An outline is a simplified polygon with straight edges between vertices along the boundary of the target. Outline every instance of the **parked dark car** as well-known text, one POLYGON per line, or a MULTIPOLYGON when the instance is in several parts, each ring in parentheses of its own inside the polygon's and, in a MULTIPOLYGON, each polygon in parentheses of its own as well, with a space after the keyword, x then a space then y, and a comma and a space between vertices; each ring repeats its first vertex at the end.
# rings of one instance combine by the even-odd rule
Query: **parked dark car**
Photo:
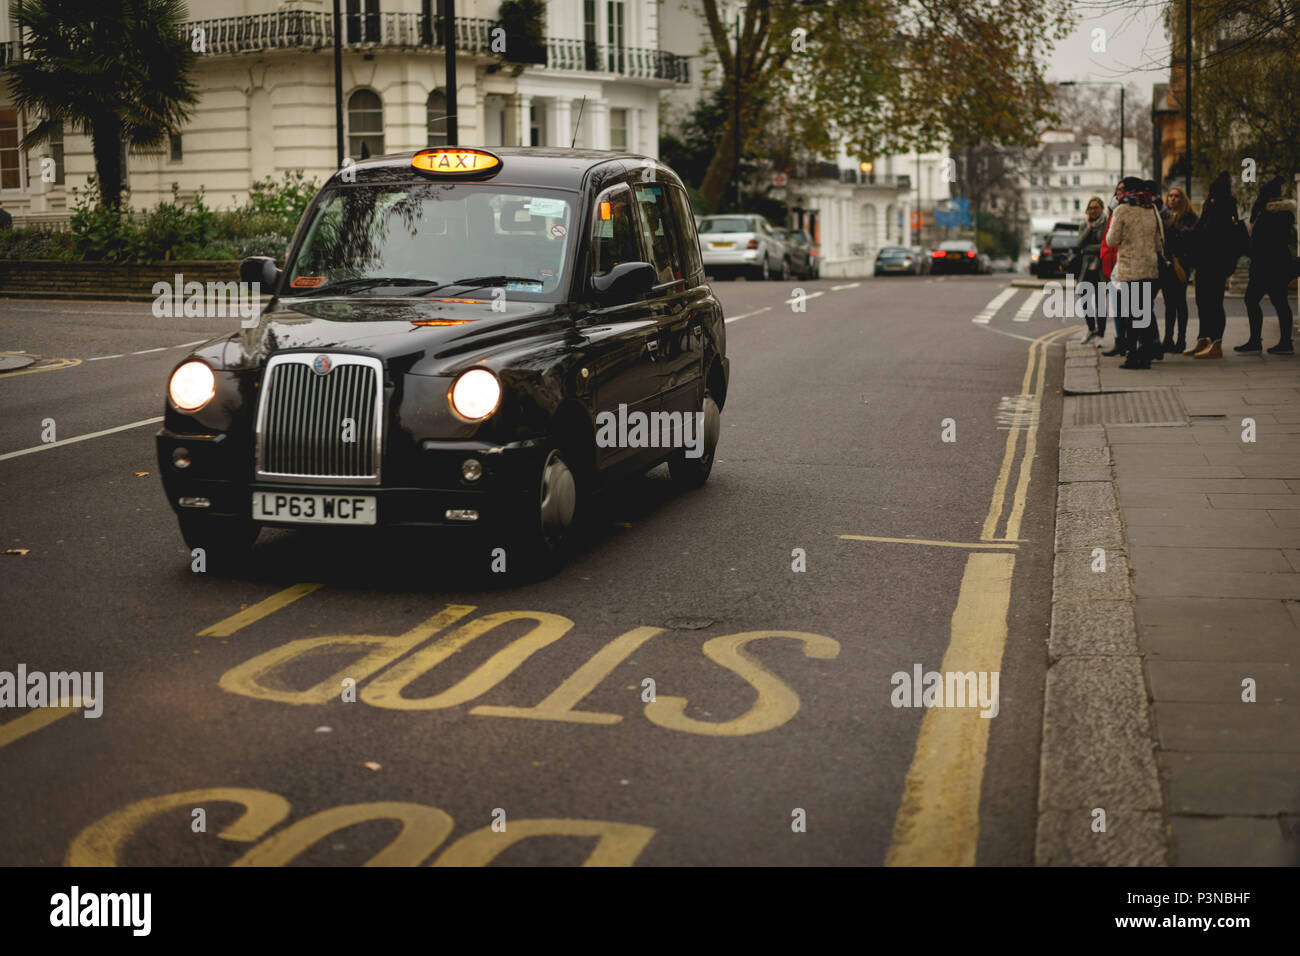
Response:
POLYGON ((921 257, 909 247, 901 246, 887 246, 881 248, 876 257, 874 267, 874 275, 878 276, 890 274, 903 274, 920 275, 922 270, 921 257))
POLYGON ((791 271, 801 279, 817 279, 820 275, 820 248, 805 229, 783 229, 780 230, 791 260, 791 271))
POLYGON ((1064 277, 1066 275, 1065 266, 1075 250, 1078 237, 1078 231, 1059 231, 1050 234, 1041 249, 1034 267, 1035 275, 1040 278, 1064 277))
POLYGON ((949 240, 941 243, 939 247, 932 252, 932 274, 957 273, 982 274, 987 271, 987 262, 977 250, 973 242, 969 240, 949 240))
POLYGON ((562 556, 593 490, 613 478, 668 462, 672 478, 684 487, 704 484, 712 468, 729 377, 722 309, 705 279, 695 224, 683 185, 671 168, 643 157, 569 149, 476 149, 447 147, 365 160, 332 176, 308 207, 280 271, 270 258, 244 260, 241 277, 275 293, 255 326, 221 336, 192 351, 172 372, 157 451, 165 492, 189 547, 205 549, 208 562, 232 563, 250 548, 263 525, 331 524, 491 529, 530 560, 549 567, 562 556), (612 418, 650 420, 650 436, 625 428, 605 430, 612 418), (684 430, 688 419, 698 426, 692 447, 684 430))

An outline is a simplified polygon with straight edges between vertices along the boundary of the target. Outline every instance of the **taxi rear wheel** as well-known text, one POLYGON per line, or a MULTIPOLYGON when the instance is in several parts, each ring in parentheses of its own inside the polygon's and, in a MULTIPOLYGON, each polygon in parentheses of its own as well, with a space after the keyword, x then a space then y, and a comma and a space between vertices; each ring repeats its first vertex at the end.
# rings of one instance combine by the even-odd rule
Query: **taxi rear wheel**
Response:
POLYGON ((191 550, 193 560, 197 561, 200 556, 192 553, 197 549, 202 549, 203 567, 204 571, 225 571, 233 568, 249 557, 260 531, 260 526, 251 520, 231 518, 215 518, 203 515, 179 515, 178 519, 182 536, 186 544, 191 550))
POLYGON ((706 388, 702 403, 703 421, 703 442, 700 457, 687 457, 685 449, 678 450, 668 460, 670 475, 674 483, 684 489, 699 487, 706 483, 710 475, 720 434, 720 410, 710 390, 706 388))

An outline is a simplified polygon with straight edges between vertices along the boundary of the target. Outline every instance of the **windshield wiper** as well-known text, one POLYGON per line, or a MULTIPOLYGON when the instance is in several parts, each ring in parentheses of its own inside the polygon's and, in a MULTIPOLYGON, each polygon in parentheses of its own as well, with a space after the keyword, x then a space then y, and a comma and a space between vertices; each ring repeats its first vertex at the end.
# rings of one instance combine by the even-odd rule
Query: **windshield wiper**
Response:
POLYGON ((382 286, 423 286, 438 287, 437 280, 402 277, 361 277, 332 283, 308 290, 302 290, 300 294, 308 295, 325 294, 344 291, 354 292, 382 286))
POLYGON ((460 279, 438 286, 432 292, 452 287, 477 288, 500 285, 513 282, 527 283, 542 286, 544 282, 539 279, 526 277, 505 275, 486 275, 488 276, 469 277, 460 279))

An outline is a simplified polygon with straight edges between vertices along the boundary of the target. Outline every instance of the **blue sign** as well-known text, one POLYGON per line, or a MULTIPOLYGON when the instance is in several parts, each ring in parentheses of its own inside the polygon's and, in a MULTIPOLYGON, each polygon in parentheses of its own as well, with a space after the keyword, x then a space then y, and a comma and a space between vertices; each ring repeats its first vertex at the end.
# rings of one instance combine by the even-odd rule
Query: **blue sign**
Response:
POLYGON ((935 208, 935 224, 946 227, 963 227, 972 225, 969 209, 969 200, 965 198, 957 198, 949 201, 947 209, 935 208))

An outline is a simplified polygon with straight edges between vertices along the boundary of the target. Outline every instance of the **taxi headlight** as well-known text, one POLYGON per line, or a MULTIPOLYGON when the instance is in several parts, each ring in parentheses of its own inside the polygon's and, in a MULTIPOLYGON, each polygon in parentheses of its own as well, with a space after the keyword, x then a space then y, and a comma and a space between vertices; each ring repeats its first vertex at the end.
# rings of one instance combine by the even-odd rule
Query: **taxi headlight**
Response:
POLYGON ((461 374, 454 382, 449 395, 451 406, 454 412, 463 418, 472 421, 479 421, 487 418, 498 408, 502 393, 500 382, 495 374, 485 368, 472 368, 461 374))
POLYGON ((168 389, 170 399, 175 407, 184 412, 196 412, 209 403, 215 395, 215 376, 211 368, 204 362, 195 360, 183 363, 173 372, 168 389))

